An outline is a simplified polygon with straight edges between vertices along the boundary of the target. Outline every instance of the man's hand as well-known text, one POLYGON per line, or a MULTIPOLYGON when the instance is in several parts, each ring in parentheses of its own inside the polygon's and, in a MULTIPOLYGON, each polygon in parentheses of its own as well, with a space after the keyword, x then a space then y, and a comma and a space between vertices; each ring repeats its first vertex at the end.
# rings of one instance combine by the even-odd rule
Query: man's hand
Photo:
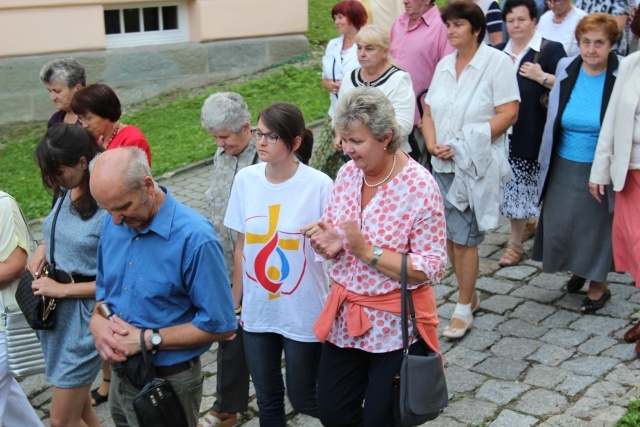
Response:
MULTIPOLYGON (((119 339, 129 334, 128 330, 114 321, 109 321, 94 311, 89 324, 90 330, 93 336, 95 345, 102 359, 108 362, 113 363, 124 362, 129 355, 127 347, 120 343, 119 339)), ((122 321, 114 315, 111 319, 116 319, 122 321)), ((136 336, 139 343, 139 335, 136 336)))

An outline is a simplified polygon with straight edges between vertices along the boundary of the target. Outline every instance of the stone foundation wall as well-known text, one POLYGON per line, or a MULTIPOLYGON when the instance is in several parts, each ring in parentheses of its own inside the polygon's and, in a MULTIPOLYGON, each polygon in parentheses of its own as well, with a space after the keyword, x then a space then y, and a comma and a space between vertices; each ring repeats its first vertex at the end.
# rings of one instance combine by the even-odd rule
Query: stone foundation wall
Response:
POLYGON ((15 122, 48 119, 55 111, 46 89, 39 79, 39 72, 44 63, 58 56, 72 56, 85 67, 87 74, 87 83, 103 82, 113 87, 125 107, 139 101, 153 98, 164 92, 175 89, 196 87, 253 72, 293 59, 309 51, 308 41, 304 35, 286 35, 280 36, 200 43, 186 43, 115 49, 93 52, 78 52, 10 58, 0 58, 0 124, 15 122))

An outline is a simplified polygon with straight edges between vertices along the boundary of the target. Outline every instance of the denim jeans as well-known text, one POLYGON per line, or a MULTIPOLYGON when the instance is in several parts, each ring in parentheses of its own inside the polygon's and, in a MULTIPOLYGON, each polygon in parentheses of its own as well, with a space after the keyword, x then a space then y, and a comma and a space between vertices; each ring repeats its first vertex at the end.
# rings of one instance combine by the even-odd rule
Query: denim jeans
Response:
POLYGON ((284 349, 286 372, 286 387, 291 404, 296 412, 317 417, 317 384, 319 364, 322 345, 317 342, 300 342, 289 339, 275 333, 253 333, 244 331, 244 341, 246 358, 250 373, 254 383, 259 411, 260 427, 286 427, 286 417, 284 403, 284 394, 285 390, 282 373, 282 353, 284 349))

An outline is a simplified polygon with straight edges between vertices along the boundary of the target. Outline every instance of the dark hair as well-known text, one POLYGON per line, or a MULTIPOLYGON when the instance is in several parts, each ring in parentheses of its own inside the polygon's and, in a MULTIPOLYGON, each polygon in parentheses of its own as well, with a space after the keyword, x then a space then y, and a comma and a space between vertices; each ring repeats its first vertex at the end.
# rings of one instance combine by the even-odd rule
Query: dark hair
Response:
POLYGON ((44 186, 56 195, 60 186, 59 178, 60 168, 64 166, 71 167, 76 167, 84 156, 87 162, 87 167, 81 185, 82 195, 74 201, 73 205, 83 220, 89 219, 96 213, 98 206, 89 189, 89 173, 88 164, 96 155, 104 150, 98 145, 94 136, 87 130, 74 124, 60 123, 48 129, 45 135, 38 143, 34 152, 34 158, 40 169, 44 186))
POLYGON ((105 119, 115 122, 121 118, 122 110, 120 101, 114 91, 106 84, 99 83, 86 86, 76 91, 72 99, 71 108, 74 113, 79 116, 91 113, 105 119))
POLYGON ((441 10, 441 19, 446 25, 448 20, 462 19, 467 20, 470 24, 474 33, 478 32, 477 40, 478 44, 482 43, 484 39, 486 31, 486 18, 481 8, 477 4, 470 0, 454 0, 456 1, 451 1, 441 10))
POLYGON ((295 137, 301 136, 301 144, 295 152, 295 154, 299 161, 307 165, 311 157, 314 137, 312 131, 306 127, 302 113, 299 108, 291 104, 279 102, 271 105, 260 112, 258 116, 272 132, 278 135, 283 141, 289 150, 289 153, 293 151, 295 137))
POLYGON ((578 23, 575 29, 575 38, 579 45, 580 39, 583 34, 590 31, 602 31, 611 43, 611 47, 615 45, 619 38, 620 33, 615 18, 609 14, 598 12, 600 13, 593 13, 583 17, 578 23))
POLYGON ((360 2, 356 0, 347 0, 336 3, 331 12, 331 15, 334 19, 337 14, 341 14, 345 16, 351 25, 353 25, 358 30, 367 23, 368 17, 366 10, 360 2))
POLYGON ((513 9, 520 6, 524 6, 528 9, 530 17, 533 21, 537 21, 538 11, 537 5, 534 0, 506 0, 503 6, 502 17, 505 22, 507 14, 511 13, 513 9))

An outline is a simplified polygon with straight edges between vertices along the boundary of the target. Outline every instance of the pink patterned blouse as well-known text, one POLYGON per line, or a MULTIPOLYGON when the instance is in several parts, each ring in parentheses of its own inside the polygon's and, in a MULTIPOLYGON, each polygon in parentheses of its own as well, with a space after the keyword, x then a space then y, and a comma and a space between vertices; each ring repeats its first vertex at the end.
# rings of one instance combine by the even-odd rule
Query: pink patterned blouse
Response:
MULTIPOLYGON (((334 185, 330 200, 323 214, 322 221, 329 223, 343 235, 341 223, 350 220, 359 221, 365 239, 369 244, 400 253, 409 253, 414 270, 423 271, 429 279, 421 285, 408 285, 410 289, 425 285, 435 285, 443 277, 446 265, 446 232, 443 201, 437 185, 430 173, 411 158, 408 163, 393 180, 379 187, 376 194, 363 211, 361 207, 361 190, 363 183, 363 172, 350 161, 340 171, 334 185)), ((344 348, 358 348, 368 352, 381 353, 397 350, 402 347, 400 317, 384 311, 364 308, 373 326, 361 336, 351 337, 347 331, 346 308, 344 302, 339 311, 327 340, 337 346, 344 348)), ((376 269, 369 266, 349 252, 349 243, 344 238, 344 250, 336 259, 329 271, 332 280, 343 285, 347 290, 362 295, 378 295, 385 294, 400 288, 400 282, 390 278, 376 269)))

